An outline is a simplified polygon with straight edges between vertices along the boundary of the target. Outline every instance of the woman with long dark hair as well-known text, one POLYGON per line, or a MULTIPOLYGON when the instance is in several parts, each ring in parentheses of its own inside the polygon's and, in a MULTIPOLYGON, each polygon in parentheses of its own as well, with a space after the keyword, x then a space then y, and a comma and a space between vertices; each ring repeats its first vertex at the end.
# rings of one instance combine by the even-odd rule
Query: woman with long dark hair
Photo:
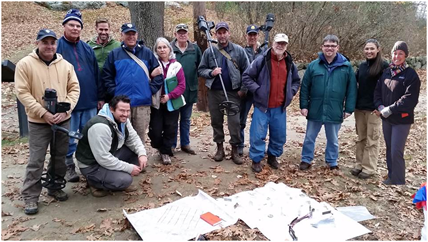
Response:
POLYGON ((361 63, 357 71, 356 76, 358 87, 356 107, 354 112, 356 124, 356 129, 358 137, 356 144, 356 163, 355 168, 351 170, 351 174, 361 179, 365 179, 369 178, 375 174, 377 169, 378 153, 378 147, 381 130, 381 119, 372 112, 376 109, 373 100, 374 93, 377 81, 388 66, 387 62, 382 59, 380 45, 378 41, 374 39, 368 39, 365 43, 363 52, 367 60, 361 63))
POLYGON ((419 77, 415 70, 407 65, 406 60, 409 54, 408 47, 406 43, 402 41, 397 41, 391 51, 392 60, 388 67, 383 73, 378 82, 375 90, 374 101, 375 105, 378 109, 377 114, 382 117, 382 126, 386 147, 386 159, 388 171, 388 178, 382 182, 386 185, 405 185, 405 168, 404 151, 405 145, 410 129, 411 125, 414 121, 414 109, 418 102, 421 82, 419 77))

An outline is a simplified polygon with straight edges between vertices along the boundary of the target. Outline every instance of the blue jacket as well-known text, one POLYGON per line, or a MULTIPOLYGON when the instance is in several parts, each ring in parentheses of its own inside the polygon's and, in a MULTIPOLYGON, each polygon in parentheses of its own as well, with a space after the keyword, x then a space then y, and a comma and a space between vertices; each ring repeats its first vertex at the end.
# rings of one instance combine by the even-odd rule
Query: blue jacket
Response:
MULTIPOLYGON (((150 81, 145 72, 126 52, 124 43, 122 41, 121 47, 115 49, 110 52, 104 65, 101 77, 105 84, 107 92, 107 99, 109 99, 116 95, 127 95, 131 100, 131 107, 142 106, 150 106, 152 102, 151 96, 159 90, 163 83, 163 78, 162 74, 156 76, 150 81)), ((134 55, 144 62, 149 72, 150 73, 159 66, 158 62, 152 51, 145 47, 143 41, 139 41, 134 49, 134 55)))
POLYGON ((338 53, 332 63, 328 65, 322 52, 321 52, 318 59, 314 60, 309 64, 302 81, 300 93, 300 109, 308 109, 307 119, 313 121, 328 123, 343 123, 343 112, 352 114, 355 108, 357 92, 356 76, 350 63, 344 56, 338 53))
MULTIPOLYGON (((254 106, 261 110, 261 111, 266 112, 268 108, 270 90, 271 66, 271 48, 263 53, 263 55, 257 57, 250 65, 243 74, 243 85, 247 88, 249 92, 253 93, 254 101, 254 106)), ((286 63, 287 73, 287 80, 284 91, 285 96, 285 100, 283 110, 291 103, 293 97, 297 92, 299 88, 300 84, 300 78, 298 75, 298 71, 296 67, 292 61, 291 55, 287 51, 286 63)))
POLYGON ((76 43, 71 42, 64 38, 64 36, 58 40, 57 53, 60 53, 64 59, 71 63, 74 67, 80 86, 80 94, 78 102, 74 110, 84 110, 97 108, 98 101, 104 99, 104 88, 99 76, 99 71, 97 61, 93 50, 88 44, 80 40, 76 43))

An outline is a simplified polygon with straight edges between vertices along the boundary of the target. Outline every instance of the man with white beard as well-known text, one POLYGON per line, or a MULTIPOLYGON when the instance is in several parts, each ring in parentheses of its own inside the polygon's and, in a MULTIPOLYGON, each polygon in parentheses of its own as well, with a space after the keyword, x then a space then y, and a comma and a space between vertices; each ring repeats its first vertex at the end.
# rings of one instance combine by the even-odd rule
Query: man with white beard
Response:
POLYGON ((250 143, 249 156, 252 161, 252 170, 257 173, 262 171, 262 167, 261 162, 265 155, 265 140, 269 128, 269 143, 267 152, 268 156, 267 162, 273 169, 278 169, 279 165, 276 158, 283 154, 283 146, 286 141, 286 107, 290 104, 300 85, 300 79, 297 68, 293 62, 290 54, 286 51, 289 41, 288 36, 282 33, 280 33, 274 36, 274 42, 271 48, 262 55, 257 57, 251 64, 249 68, 244 72, 242 81, 245 87, 253 94, 254 100, 254 110, 250 130, 250 143))

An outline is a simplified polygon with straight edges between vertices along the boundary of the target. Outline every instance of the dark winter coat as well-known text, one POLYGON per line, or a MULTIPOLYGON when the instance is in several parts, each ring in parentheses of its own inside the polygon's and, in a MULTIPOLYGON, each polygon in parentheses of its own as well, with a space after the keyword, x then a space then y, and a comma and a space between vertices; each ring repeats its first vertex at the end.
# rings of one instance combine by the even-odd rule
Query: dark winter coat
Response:
POLYGON ((349 61, 342 55, 338 53, 332 63, 329 66, 323 54, 319 52, 319 58, 313 61, 309 64, 302 81, 300 93, 300 109, 308 109, 307 119, 313 121, 329 123, 342 123, 344 112, 352 114, 355 108, 357 92, 357 88, 355 74, 349 61))
MULTIPOLYGON (((254 100, 254 106, 261 110, 261 111, 266 112, 268 108, 270 90, 271 66, 271 49, 269 49, 263 53, 263 55, 259 56, 252 62, 243 75, 243 85, 253 94, 254 100)), ((291 56, 287 51, 287 56, 285 60, 287 68, 287 80, 284 91, 285 96, 285 100, 283 110, 290 104, 293 97, 297 92, 299 88, 300 84, 300 78, 298 75, 298 71, 292 60, 291 56)))
POLYGON ((391 72, 389 66, 383 73, 377 84, 374 96, 374 102, 376 107, 382 106, 389 107, 392 113, 388 118, 381 118, 392 124, 412 124, 414 121, 414 109, 418 102, 421 82, 418 75, 415 70, 409 67, 397 75, 391 78, 391 72))
POLYGON ((176 45, 176 39, 171 42, 174 52, 176 56, 176 60, 182 65, 184 72, 186 83, 186 88, 183 95, 185 99, 186 103, 197 103, 198 87, 198 77, 197 73, 198 67, 201 61, 202 53, 200 49, 197 45, 192 43, 188 40, 188 46, 186 50, 182 53, 176 45))
POLYGON ((74 110, 84 110, 97 108, 99 101, 104 99, 104 87, 99 77, 99 73, 98 64, 93 50, 88 44, 80 40, 77 42, 70 42, 63 36, 57 41, 57 53, 61 54, 63 58, 73 65, 79 82, 80 92, 79 100, 74 110))

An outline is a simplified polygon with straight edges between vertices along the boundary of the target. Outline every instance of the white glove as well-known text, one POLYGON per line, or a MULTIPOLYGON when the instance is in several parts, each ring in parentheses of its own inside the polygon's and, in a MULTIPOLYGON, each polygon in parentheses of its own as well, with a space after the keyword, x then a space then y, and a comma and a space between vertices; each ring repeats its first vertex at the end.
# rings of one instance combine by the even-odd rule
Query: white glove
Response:
POLYGON ((380 111, 382 116, 385 118, 388 118, 392 113, 392 112, 389 107, 386 107, 384 108, 380 111))

